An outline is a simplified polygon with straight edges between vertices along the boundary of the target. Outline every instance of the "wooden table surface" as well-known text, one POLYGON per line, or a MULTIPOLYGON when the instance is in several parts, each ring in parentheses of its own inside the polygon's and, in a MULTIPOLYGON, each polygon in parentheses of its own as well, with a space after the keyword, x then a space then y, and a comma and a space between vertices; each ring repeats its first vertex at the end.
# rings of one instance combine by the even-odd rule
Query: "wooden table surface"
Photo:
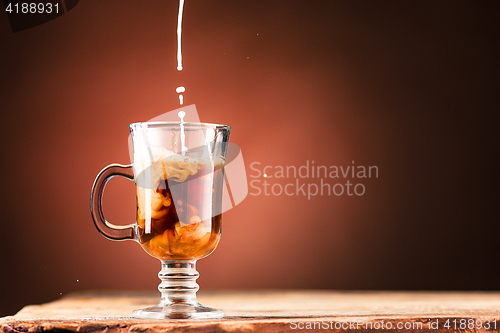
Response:
POLYGON ((500 332, 500 293, 492 292, 343 292, 319 291, 241 291, 199 292, 198 299, 202 304, 225 311, 226 317, 219 320, 143 320, 130 317, 133 310, 153 305, 159 301, 159 293, 119 292, 83 292, 68 295, 50 303, 27 306, 14 316, 0 318, 0 332, 46 332, 102 332, 108 333, 173 331, 178 332, 295 332, 299 331, 314 332, 338 331, 407 332, 468 332, 500 332))

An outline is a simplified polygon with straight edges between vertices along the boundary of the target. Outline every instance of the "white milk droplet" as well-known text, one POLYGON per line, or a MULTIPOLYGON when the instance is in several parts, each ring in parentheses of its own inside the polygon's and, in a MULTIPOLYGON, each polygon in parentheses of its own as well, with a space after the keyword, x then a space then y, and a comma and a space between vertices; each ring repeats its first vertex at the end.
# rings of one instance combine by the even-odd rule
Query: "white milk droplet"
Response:
POLYGON ((185 104, 184 103, 184 98, 182 94, 181 93, 185 92, 185 87, 181 86, 180 86, 176 88, 176 92, 180 94, 179 97, 180 106, 181 105, 185 104))

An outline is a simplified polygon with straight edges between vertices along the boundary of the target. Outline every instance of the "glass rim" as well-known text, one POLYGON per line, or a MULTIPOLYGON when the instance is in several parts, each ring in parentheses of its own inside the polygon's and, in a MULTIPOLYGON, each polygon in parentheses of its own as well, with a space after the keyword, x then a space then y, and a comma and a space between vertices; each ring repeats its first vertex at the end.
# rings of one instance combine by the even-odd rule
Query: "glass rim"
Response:
POLYGON ((155 121, 151 122, 135 122, 128 125, 131 130, 145 126, 148 128, 174 128, 172 127, 180 128, 181 123, 187 129, 205 128, 220 129, 225 129, 229 130, 232 128, 228 125, 216 123, 189 122, 172 121, 155 121))

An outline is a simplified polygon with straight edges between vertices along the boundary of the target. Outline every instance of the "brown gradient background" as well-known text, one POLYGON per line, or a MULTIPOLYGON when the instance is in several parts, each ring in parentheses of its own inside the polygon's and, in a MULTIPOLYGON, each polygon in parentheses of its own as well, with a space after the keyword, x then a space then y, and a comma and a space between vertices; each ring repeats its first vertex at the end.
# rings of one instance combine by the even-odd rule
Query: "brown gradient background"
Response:
MULTIPOLYGON (((87 289, 121 289, 156 290, 160 265, 133 242, 110 242, 96 232, 89 213, 89 193, 96 174, 108 163, 128 163, 128 123, 143 121, 179 107, 175 87, 185 85, 185 104, 196 104, 201 120, 232 125, 231 141, 241 147, 249 175, 255 175, 249 164, 299 166, 314 159, 316 165, 378 165, 380 178, 361 181, 367 187, 365 196, 316 197, 309 201, 301 197, 250 195, 238 207, 224 214, 222 242, 216 252, 199 263, 201 290, 229 288, 277 288, 498 290, 500 268, 498 189, 499 36, 498 1, 221 1, 189 0, 185 3, 183 45, 185 71, 176 71, 176 37, 177 1, 87 0, 53 22, 13 34, 6 15, 0 13, 0 50, 1 170, 0 315, 13 314, 24 305, 53 300, 69 292, 87 289)), ((105 216, 115 224, 128 224, 134 220, 135 201, 133 184, 119 178, 108 185, 105 196, 105 216)))

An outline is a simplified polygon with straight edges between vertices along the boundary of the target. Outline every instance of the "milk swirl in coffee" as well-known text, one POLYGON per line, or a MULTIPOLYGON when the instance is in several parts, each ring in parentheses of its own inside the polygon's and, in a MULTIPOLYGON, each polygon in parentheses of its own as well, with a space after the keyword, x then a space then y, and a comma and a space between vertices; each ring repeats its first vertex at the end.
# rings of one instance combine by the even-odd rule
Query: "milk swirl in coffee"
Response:
POLYGON ((152 256, 162 260, 175 259, 199 259, 205 257, 213 251, 219 242, 221 227, 221 214, 215 215, 212 209, 220 205, 221 195, 216 195, 221 191, 217 188, 223 185, 222 179, 223 175, 221 170, 225 162, 221 159, 186 156, 174 153, 163 148, 151 147, 152 156, 154 160, 149 168, 151 176, 150 186, 137 186, 137 211, 138 233, 142 247, 152 256), (151 200, 145 200, 149 195, 151 200), (149 209, 151 214, 145 214, 149 209))

